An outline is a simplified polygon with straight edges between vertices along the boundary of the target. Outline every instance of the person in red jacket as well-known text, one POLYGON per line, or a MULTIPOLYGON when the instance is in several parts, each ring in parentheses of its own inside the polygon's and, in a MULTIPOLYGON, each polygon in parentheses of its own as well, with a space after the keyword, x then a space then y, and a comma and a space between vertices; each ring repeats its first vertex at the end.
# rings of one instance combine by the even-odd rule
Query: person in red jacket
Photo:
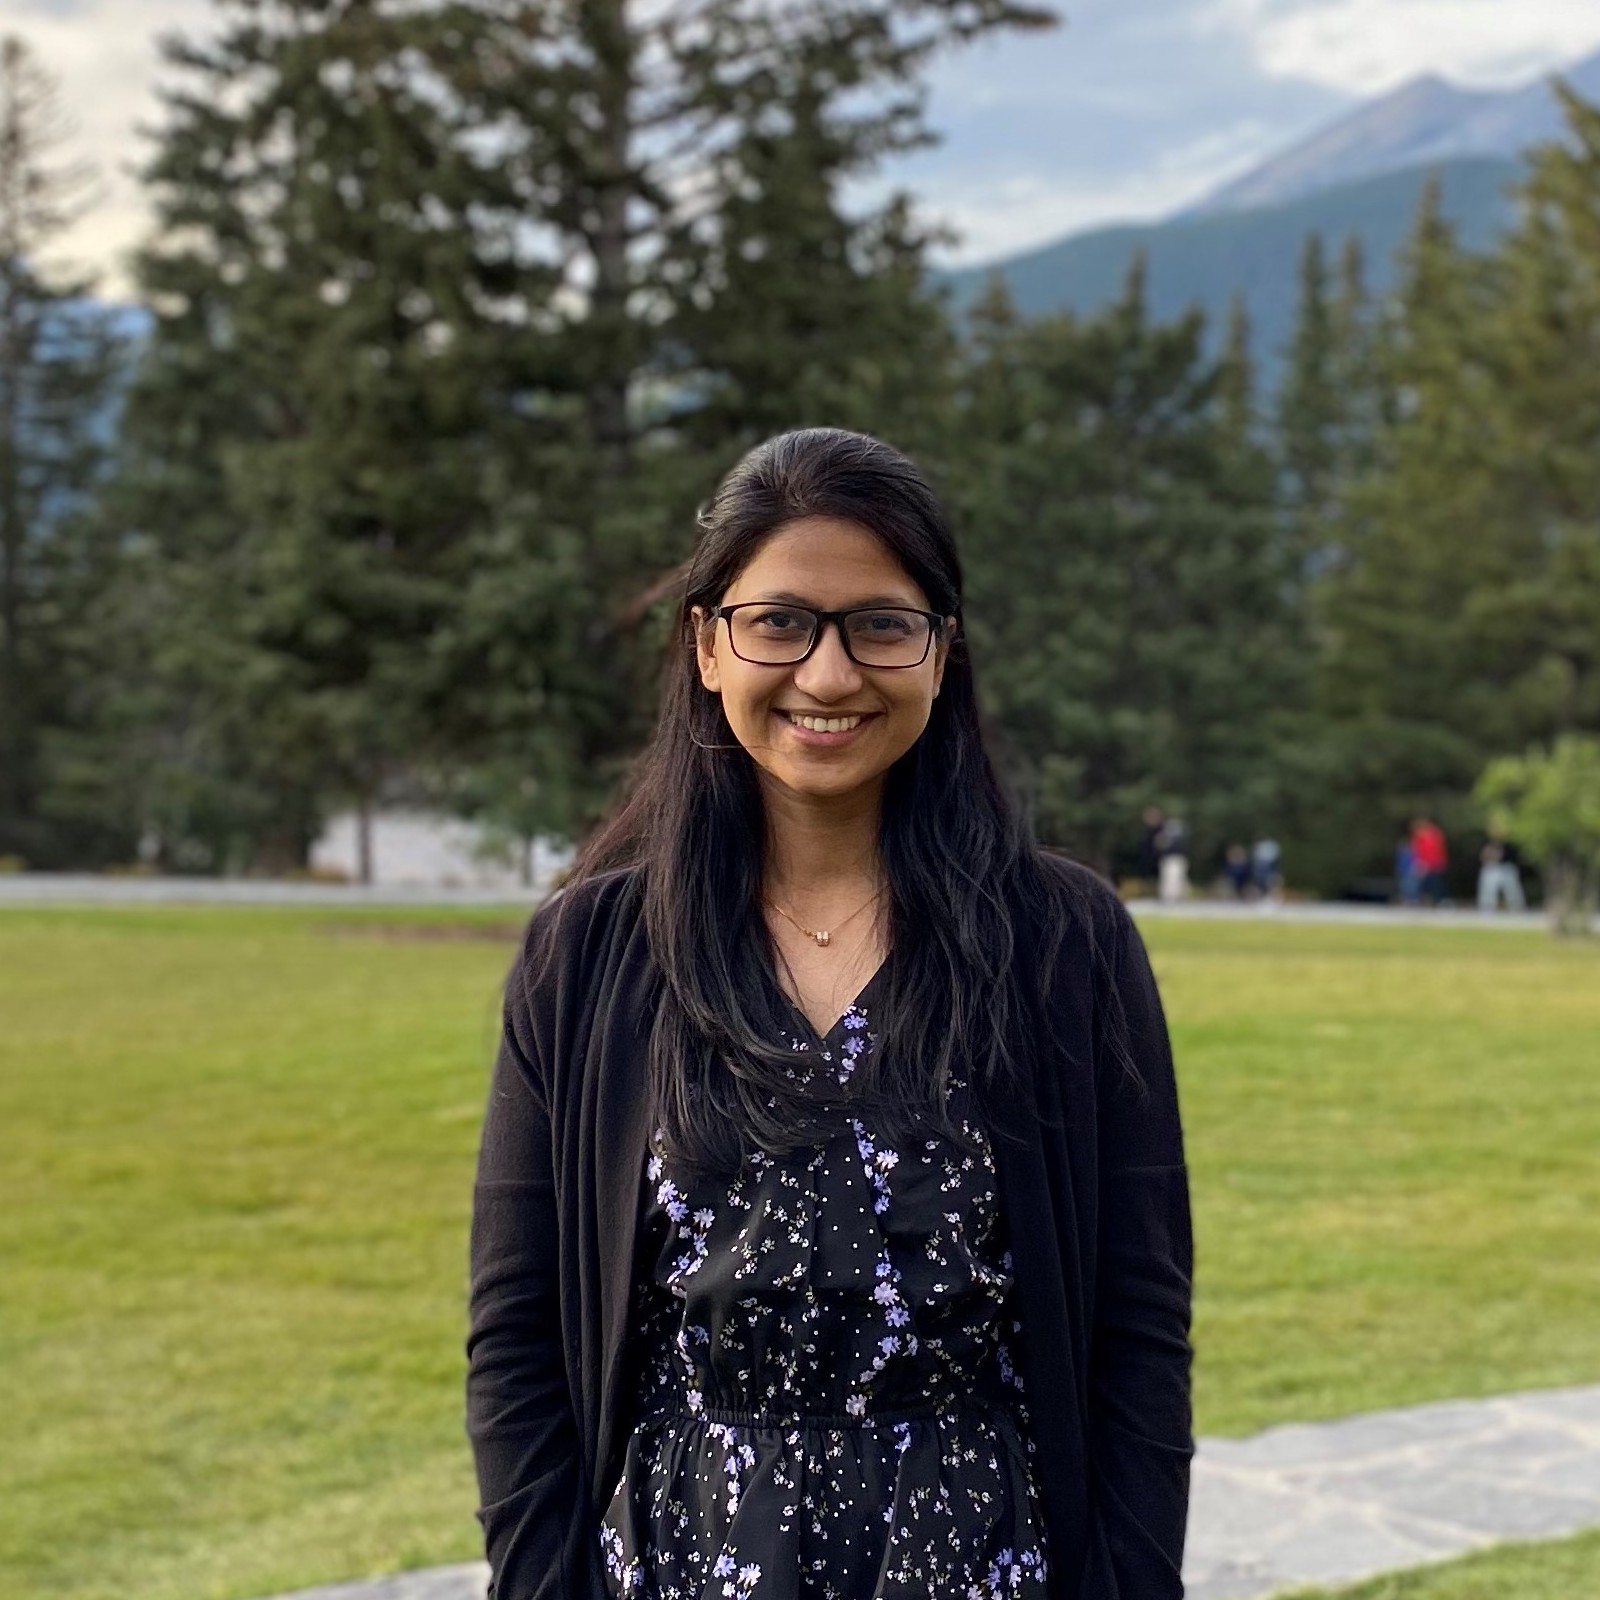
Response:
POLYGON ((1426 817, 1418 817, 1412 822, 1411 836, 1414 870, 1420 882, 1421 896, 1425 904, 1439 905, 1447 899, 1446 873, 1448 866, 1448 848, 1445 834, 1437 823, 1426 817))

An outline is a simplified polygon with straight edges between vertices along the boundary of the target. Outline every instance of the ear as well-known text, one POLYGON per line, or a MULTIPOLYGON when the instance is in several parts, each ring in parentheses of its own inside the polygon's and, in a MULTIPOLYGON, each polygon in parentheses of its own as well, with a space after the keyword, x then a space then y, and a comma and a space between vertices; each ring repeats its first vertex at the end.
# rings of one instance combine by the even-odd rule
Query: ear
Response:
POLYGON ((937 697, 941 687, 950 648, 954 640, 958 624, 955 617, 946 617, 941 624, 935 643, 935 663, 932 696, 937 697))
POLYGON ((720 666, 716 652, 716 620, 709 617, 701 607, 692 607, 691 614, 697 664, 703 686, 711 693, 720 693, 720 666))

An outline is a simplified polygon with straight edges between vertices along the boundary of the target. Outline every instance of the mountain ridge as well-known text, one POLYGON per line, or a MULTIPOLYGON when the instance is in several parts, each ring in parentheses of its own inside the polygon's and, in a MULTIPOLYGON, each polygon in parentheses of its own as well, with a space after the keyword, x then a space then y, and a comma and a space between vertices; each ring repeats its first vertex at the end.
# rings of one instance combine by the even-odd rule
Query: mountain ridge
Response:
POLYGON ((1219 346, 1229 305, 1237 295, 1251 316, 1256 356, 1265 388, 1274 388, 1294 326, 1299 292, 1299 261, 1310 233, 1323 235, 1332 272, 1346 238, 1359 238, 1365 253, 1369 286, 1378 295, 1393 286, 1426 184, 1439 181, 1442 209, 1466 249, 1481 250, 1491 245, 1516 215, 1511 189, 1524 170, 1518 162, 1494 158, 1464 159, 1384 174, 1272 206, 1183 216, 1158 223, 1116 225, 1077 234, 990 265, 948 271, 937 275, 958 318, 968 310, 996 272, 1004 279, 1019 312, 1028 317, 1066 311, 1087 317, 1105 309, 1119 297, 1136 254, 1146 257, 1149 315, 1168 322, 1197 307, 1206 315, 1212 348, 1219 346))
MULTIPOLYGON (((1564 136, 1562 109, 1547 75, 1506 90, 1474 90, 1457 85, 1437 74, 1426 74, 1354 109, 1179 212, 1178 217, 1206 215, 1282 203, 1359 180, 1422 165, 1471 158, 1517 158, 1531 146, 1564 136)), ((1600 50, 1555 73, 1586 99, 1600 100, 1600 50)))
MULTIPOLYGON (((1146 257, 1149 314, 1170 321, 1197 307, 1206 315, 1212 349, 1217 348, 1231 300, 1241 298, 1252 320, 1264 388, 1274 389, 1295 324, 1300 286, 1299 262, 1310 234, 1322 235, 1331 271, 1346 239, 1358 239, 1364 250, 1370 289, 1380 296, 1395 283, 1426 184, 1440 182, 1443 213, 1469 251, 1489 249, 1515 218, 1514 184, 1524 175, 1527 149, 1566 134, 1561 105, 1546 77, 1501 91, 1464 88, 1437 74, 1424 74, 1350 112, 1181 211, 1157 222, 1116 224, 1076 232, 992 262, 935 274, 960 316, 995 274, 1003 278, 1019 311, 1031 317, 1061 311, 1092 316, 1118 299, 1136 254, 1146 257)), ((1600 51, 1558 73, 1586 100, 1600 103, 1600 51)))

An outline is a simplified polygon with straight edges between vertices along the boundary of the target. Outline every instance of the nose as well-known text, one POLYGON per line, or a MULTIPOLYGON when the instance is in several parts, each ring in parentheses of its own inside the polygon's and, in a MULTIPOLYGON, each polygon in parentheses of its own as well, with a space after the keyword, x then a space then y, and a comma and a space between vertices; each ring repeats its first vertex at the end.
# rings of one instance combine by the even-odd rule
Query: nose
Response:
POLYGON ((810 656, 795 669, 794 682, 797 689, 820 702, 841 699, 857 691, 863 682, 861 671, 845 650, 838 623, 824 623, 822 634, 810 656))

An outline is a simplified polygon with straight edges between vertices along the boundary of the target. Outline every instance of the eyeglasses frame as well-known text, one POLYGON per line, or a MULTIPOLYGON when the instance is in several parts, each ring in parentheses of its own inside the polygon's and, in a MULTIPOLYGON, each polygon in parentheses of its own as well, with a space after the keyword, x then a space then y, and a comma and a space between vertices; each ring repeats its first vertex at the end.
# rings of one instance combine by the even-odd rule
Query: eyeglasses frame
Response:
POLYGON ((728 622, 729 645, 738 659, 752 665, 780 667, 798 666, 808 660, 818 647, 829 624, 833 624, 847 657, 856 665, 870 671, 911 670, 925 663, 936 635, 949 619, 940 613, 910 606, 894 605, 861 606, 834 611, 824 611, 794 603, 758 600, 711 607, 708 613, 712 621, 721 620, 728 622), (759 607, 776 609, 786 607, 791 610, 808 612, 817 619, 811 641, 802 655, 792 660, 782 662, 756 661, 742 655, 733 642, 731 615, 738 610, 759 607), (863 662, 852 651, 844 621, 849 615, 884 611, 901 611, 923 616, 930 623, 923 654, 917 661, 891 665, 863 662))

